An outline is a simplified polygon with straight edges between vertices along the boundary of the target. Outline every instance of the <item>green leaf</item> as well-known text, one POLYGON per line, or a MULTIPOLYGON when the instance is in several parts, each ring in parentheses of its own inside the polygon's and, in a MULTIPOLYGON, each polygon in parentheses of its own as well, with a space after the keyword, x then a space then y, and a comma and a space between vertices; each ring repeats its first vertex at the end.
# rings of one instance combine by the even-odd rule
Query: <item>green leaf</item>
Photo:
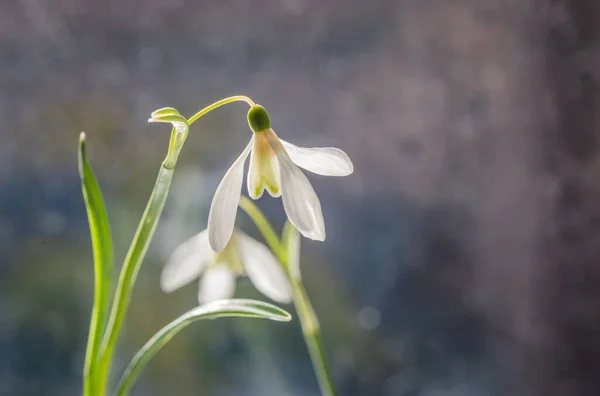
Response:
POLYGON ((126 395, 140 373, 148 362, 171 338, 188 325, 193 322, 202 319, 213 319, 221 317, 243 317, 268 319, 276 321, 286 322, 291 320, 291 315, 286 311, 274 305, 260 301, 245 299, 231 299, 217 301, 205 304, 189 311, 167 325, 154 335, 140 350, 135 356, 127 368, 120 381, 114 395, 122 396, 126 395))
POLYGON ((83 194, 90 228, 94 261, 94 275, 95 279, 94 302, 90 325, 84 370, 84 394, 89 395, 94 394, 95 369, 107 316, 110 293, 110 285, 113 263, 113 251, 110 227, 101 191, 94 174, 87 160, 86 151, 86 134, 82 132, 80 136, 78 162, 83 194))

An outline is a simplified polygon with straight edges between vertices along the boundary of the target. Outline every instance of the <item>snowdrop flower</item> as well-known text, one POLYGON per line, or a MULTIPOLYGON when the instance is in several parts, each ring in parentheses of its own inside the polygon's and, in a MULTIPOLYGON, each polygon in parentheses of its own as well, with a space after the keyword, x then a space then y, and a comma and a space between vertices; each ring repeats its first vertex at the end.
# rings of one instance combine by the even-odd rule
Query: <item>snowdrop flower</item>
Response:
POLYGON ((201 277, 198 298, 201 304, 216 300, 231 298, 234 294, 236 276, 247 275, 258 290, 273 300, 282 303, 287 303, 291 301, 291 289, 283 268, 269 249, 264 245, 237 229, 230 240, 222 251, 218 253, 213 252, 209 244, 208 231, 204 230, 178 246, 172 254, 163 270, 160 281, 161 289, 165 292, 171 292, 189 283, 195 279, 201 277))
POLYGON ((346 153, 339 149, 327 147, 321 148, 304 148, 298 147, 279 138, 271 128, 269 116, 263 106, 255 105, 248 111, 248 122, 253 134, 250 142, 226 173, 216 191, 210 208, 208 224, 208 234, 210 245, 214 251, 218 252, 224 249, 232 235, 242 186, 245 159, 250 155, 250 162, 247 180, 248 195, 255 200, 262 196, 265 188, 272 197, 281 196, 286 214, 290 221, 305 237, 315 240, 323 241, 326 236, 321 204, 312 186, 299 167, 320 175, 333 176, 345 176, 353 173, 353 165, 346 153))

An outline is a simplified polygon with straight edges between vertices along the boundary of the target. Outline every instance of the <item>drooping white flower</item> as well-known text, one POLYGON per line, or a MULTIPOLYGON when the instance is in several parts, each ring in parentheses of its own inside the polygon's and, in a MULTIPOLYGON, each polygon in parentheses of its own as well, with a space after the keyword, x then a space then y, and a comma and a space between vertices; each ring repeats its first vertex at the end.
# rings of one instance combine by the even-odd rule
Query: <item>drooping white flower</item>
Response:
POLYGON ((292 224, 307 238, 323 241, 326 236, 321 204, 312 186, 299 167, 320 175, 331 176, 347 176, 353 172, 353 165, 346 153, 339 149, 330 147, 318 148, 304 148, 298 147, 279 138, 271 128, 268 114, 262 106, 254 105, 248 113, 248 121, 253 134, 249 143, 227 172, 217 189, 210 208, 208 226, 210 247, 218 252, 224 249, 232 235, 242 186, 245 159, 250 155, 250 163, 247 180, 248 193, 251 198, 258 199, 266 189, 271 196, 277 197, 281 196, 286 214, 292 224))
POLYGON ((198 297, 200 303, 233 297, 235 290, 235 277, 243 275, 247 275, 258 290, 275 301, 282 303, 287 303, 291 301, 291 288, 281 265, 270 250, 263 244, 240 231, 236 230, 226 247, 219 253, 213 252, 208 242, 208 230, 204 230, 178 246, 172 254, 163 270, 160 282, 163 292, 171 292, 191 282, 195 279, 200 278, 198 297))

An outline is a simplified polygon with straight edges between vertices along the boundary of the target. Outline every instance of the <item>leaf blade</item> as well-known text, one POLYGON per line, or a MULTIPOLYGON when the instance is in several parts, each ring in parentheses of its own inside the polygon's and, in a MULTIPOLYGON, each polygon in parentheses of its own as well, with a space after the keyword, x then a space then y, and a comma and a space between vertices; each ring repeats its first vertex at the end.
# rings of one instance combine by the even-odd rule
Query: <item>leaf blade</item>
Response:
POLYGON ((300 258, 301 238, 299 232, 288 219, 285 223, 281 238, 284 254, 287 259, 286 261, 288 270, 294 281, 301 281, 300 262, 300 258))
POLYGON ((231 299, 211 302, 195 308, 185 313, 164 327, 151 338, 138 352, 129 364, 116 388, 115 395, 122 396, 126 395, 140 373, 151 358, 171 339, 180 331, 188 325, 198 320, 205 319, 213 319, 221 317, 244 317, 268 319, 276 321, 286 322, 291 320, 291 315, 286 311, 272 304, 255 300, 241 299, 231 299))
POLYGON ((102 194, 99 185, 92 169, 88 162, 86 152, 86 134, 82 132, 79 139, 78 160, 79 171, 81 180, 83 196, 89 223, 94 262, 94 306, 92 311, 84 369, 84 394, 93 394, 94 388, 94 371, 107 318, 113 262, 113 252, 111 231, 102 194))

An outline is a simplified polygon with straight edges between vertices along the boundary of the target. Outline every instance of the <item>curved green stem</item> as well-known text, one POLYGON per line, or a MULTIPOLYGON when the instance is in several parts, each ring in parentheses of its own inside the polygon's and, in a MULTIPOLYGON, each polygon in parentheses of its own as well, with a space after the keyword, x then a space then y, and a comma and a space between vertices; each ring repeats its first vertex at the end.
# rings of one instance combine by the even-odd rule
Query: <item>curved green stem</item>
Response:
POLYGON ((336 394, 332 379, 329 372, 321 339, 321 333, 319 321, 302 283, 299 279, 292 279, 292 275, 288 273, 288 278, 292 284, 293 298, 296 310, 301 323, 304 338, 307 345, 313 366, 316 373, 322 395, 333 396, 336 394))
POLYGON ((240 198, 239 206, 251 219, 260 231, 268 245, 278 258, 283 255, 283 247, 277 234, 276 234, 268 220, 254 202, 247 197, 243 195, 240 198))
POLYGON ((207 113, 217 108, 232 102, 239 101, 243 101, 249 104, 252 108, 255 104, 250 98, 242 95, 237 95, 231 97, 225 98, 214 103, 206 107, 198 112, 188 119, 188 125, 190 125, 198 119, 207 113))
MULTIPOLYGON (((251 107, 255 105, 255 104, 249 97, 241 95, 237 95, 226 98, 220 100, 202 109, 192 116, 187 121, 187 127, 188 127, 200 118, 211 111, 216 109, 222 106, 233 102, 240 101, 246 102, 251 107)), ((176 128, 173 126, 171 136, 169 154, 165 162, 165 167, 170 169, 174 167, 179 153, 177 149, 183 142, 180 141, 182 134, 178 134, 176 128)))
POLYGON ((301 325, 304 337, 318 381, 322 395, 331 396, 335 396, 336 392, 328 367, 321 339, 321 333, 319 321, 301 280, 299 276, 294 275, 291 267, 290 269, 290 260, 287 247, 282 243, 269 222, 257 206, 247 197, 241 195, 239 206, 251 218, 282 265, 292 288, 293 300, 301 325))

